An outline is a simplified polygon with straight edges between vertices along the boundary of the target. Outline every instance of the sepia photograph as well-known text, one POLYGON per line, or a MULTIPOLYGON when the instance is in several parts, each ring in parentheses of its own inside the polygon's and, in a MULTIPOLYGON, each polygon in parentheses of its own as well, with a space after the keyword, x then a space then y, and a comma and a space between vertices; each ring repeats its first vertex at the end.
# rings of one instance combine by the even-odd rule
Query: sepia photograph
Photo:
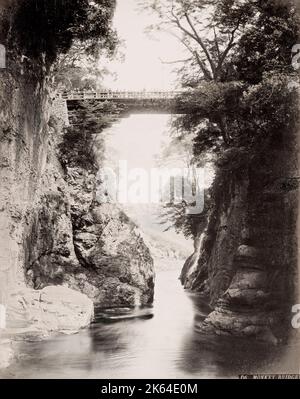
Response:
POLYGON ((31 380, 97 380, 97 394, 131 397, 141 394, 186 394, 199 397, 202 380, 300 379, 299 180, 300 106, 300 0, 0 0, 0 381, 31 380))

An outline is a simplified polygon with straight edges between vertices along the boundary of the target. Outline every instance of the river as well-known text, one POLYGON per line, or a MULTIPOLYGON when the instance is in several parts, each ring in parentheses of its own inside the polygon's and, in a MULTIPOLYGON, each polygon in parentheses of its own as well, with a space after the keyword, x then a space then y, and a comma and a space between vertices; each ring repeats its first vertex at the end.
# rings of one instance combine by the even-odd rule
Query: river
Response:
POLYGON ((197 295, 184 292, 178 280, 178 271, 173 269, 158 272, 154 305, 150 309, 128 311, 125 316, 115 313, 98 311, 94 322, 89 328, 72 335, 57 335, 42 341, 27 341, 19 343, 20 358, 1 376, 7 378, 69 378, 73 379, 86 378, 106 379, 119 378, 208 378, 235 377, 240 373, 261 372, 295 372, 293 360, 290 356, 287 364, 283 359, 287 349, 282 347, 276 348, 257 343, 213 337, 203 337, 196 332, 194 326, 204 317, 208 310, 207 305, 202 302, 197 295))
MULTIPOLYGON (((204 337, 196 332, 196 325, 203 320, 210 310, 197 295, 186 292, 181 286, 178 277, 184 261, 168 259, 165 263, 156 266, 155 298, 153 307, 146 309, 104 311, 96 310, 95 321, 90 327, 74 335, 56 335, 44 340, 18 342, 18 360, 0 376, 10 378, 139 378, 205 378, 234 377, 243 373, 269 372, 267 373, 299 372, 299 358, 294 346, 288 347, 275 347, 250 341, 217 337, 204 337)), ((123 119, 108 132, 107 145, 111 155, 108 159, 127 160, 129 169, 136 167, 148 170, 156 166, 155 155, 161 151, 162 142, 169 142, 169 115, 134 115, 123 119)), ((181 252, 187 250, 186 257, 193 251, 192 240, 179 239, 174 232, 163 233, 164 228, 157 223, 155 213, 151 207, 140 204, 127 209, 129 215, 141 226, 148 237, 152 237, 152 250, 161 251, 162 246, 181 252), (156 248, 158 242, 160 247, 156 248)))

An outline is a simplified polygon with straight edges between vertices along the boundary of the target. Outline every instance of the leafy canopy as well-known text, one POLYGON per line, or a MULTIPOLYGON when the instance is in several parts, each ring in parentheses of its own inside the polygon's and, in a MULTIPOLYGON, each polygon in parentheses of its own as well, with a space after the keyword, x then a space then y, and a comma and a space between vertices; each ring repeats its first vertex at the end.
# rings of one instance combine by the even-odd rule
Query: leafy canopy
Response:
POLYGON ((51 64, 57 57, 61 53, 66 53, 71 47, 73 42, 77 41, 85 44, 85 51, 88 53, 95 53, 100 49, 105 48, 112 52, 116 44, 117 40, 115 32, 111 29, 111 24, 116 2, 115 0, 96 0, 92 1, 86 0, 22 0, 17 4, 17 12, 14 17, 12 29, 13 35, 12 41, 17 52, 21 51, 23 55, 32 58, 40 58, 44 57, 47 62, 51 64))

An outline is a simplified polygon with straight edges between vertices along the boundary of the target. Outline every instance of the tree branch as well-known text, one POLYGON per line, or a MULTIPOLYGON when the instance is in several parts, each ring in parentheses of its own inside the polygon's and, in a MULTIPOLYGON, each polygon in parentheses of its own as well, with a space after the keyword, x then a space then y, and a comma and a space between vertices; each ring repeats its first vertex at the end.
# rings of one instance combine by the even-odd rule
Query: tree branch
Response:
POLYGON ((182 43, 191 54, 195 57, 196 61, 200 67, 204 75, 206 80, 210 81, 214 79, 213 78, 210 72, 205 65, 201 60, 199 54, 192 48, 191 47, 185 40, 181 38, 173 32, 169 32, 169 33, 182 43))
POLYGON ((206 80, 210 81, 213 80, 213 77, 209 70, 207 69, 205 65, 201 60, 199 55, 196 50, 195 52, 194 50, 194 54, 196 58, 196 60, 202 71, 206 79, 206 80))
POLYGON ((218 78, 219 73, 227 56, 230 51, 236 44, 234 41, 236 32, 238 29, 240 25, 240 18, 237 23, 237 26, 231 31, 229 41, 226 48, 220 57, 217 68, 216 73, 218 78))
POLYGON ((170 64, 183 63, 191 61, 193 58, 191 57, 189 58, 180 60, 168 61, 163 61, 160 57, 159 60, 160 60, 162 64, 170 64))
POLYGON ((217 36, 215 27, 213 27, 215 42, 216 47, 218 56, 218 60, 220 60, 221 56, 220 51, 218 40, 218 37, 217 36))
POLYGON ((200 45, 205 54, 208 61, 211 67, 213 74, 215 74, 216 66, 215 66, 213 61, 207 48, 201 38, 198 34, 190 18, 187 13, 184 13, 185 17, 192 30, 194 33, 196 39, 195 39, 200 45))

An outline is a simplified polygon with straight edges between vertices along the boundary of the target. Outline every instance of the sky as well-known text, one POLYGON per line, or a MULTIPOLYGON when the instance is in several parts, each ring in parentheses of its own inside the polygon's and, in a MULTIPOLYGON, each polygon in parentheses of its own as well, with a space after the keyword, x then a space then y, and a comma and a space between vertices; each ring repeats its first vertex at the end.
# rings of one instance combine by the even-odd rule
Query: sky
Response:
POLYGON ((156 167, 156 155, 160 153, 162 149, 162 144, 170 143, 169 129, 168 127, 171 116, 164 114, 135 114, 123 119, 107 130, 106 144, 108 148, 112 148, 116 152, 114 156, 117 160, 127 160, 129 168, 142 168, 146 170, 156 167))
POLYGON ((114 25, 121 40, 125 42, 126 47, 121 50, 125 55, 125 61, 116 61, 109 62, 106 66, 111 72, 117 75, 116 81, 111 77, 106 77, 104 83, 105 86, 112 89, 129 90, 171 90, 176 88, 175 83, 176 76, 173 72, 177 64, 165 64, 162 62, 168 62, 184 58, 183 54, 183 50, 177 40, 167 33, 158 33, 150 35, 145 32, 146 27, 158 21, 157 19, 146 11, 142 12, 137 10, 137 0, 118 0, 114 21, 114 25))

